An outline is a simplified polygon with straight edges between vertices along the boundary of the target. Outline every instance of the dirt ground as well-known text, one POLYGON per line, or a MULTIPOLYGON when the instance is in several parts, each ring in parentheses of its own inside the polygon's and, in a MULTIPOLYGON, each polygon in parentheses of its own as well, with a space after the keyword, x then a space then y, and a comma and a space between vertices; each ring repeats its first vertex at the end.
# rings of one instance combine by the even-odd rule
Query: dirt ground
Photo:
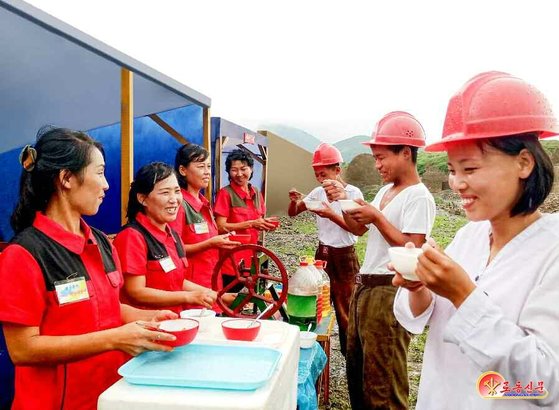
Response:
POLYGON ((341 353, 337 325, 334 329, 331 340, 330 371, 330 396, 329 405, 319 407, 322 409, 329 409, 344 410, 351 409, 348 393, 345 363, 345 359, 341 353))

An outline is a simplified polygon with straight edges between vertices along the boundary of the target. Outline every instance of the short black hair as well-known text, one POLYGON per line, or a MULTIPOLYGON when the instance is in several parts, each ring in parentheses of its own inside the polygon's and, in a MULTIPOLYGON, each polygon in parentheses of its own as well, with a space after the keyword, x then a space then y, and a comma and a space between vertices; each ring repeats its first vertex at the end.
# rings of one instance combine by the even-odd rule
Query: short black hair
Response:
POLYGON ((175 171, 180 187, 186 189, 188 184, 186 178, 180 174, 179 169, 180 166, 188 167, 191 162, 205 162, 209 155, 209 152, 203 147, 199 145, 190 143, 191 144, 186 144, 180 147, 177 151, 175 159, 175 171))
POLYGON ((338 168, 339 166, 340 168, 340 163, 334 163, 336 164, 331 164, 323 166, 327 169, 331 169, 333 170, 338 168))
POLYGON ((141 167, 136 173, 130 188, 128 200, 127 213, 128 222, 135 220, 138 213, 145 213, 144 207, 138 200, 137 195, 140 194, 149 195, 153 190, 156 184, 174 174, 174 169, 168 164, 161 162, 153 162, 141 167))
POLYGON ((405 147, 409 147, 411 152, 411 155, 412 163, 416 165, 418 152, 418 147, 406 145, 387 145, 386 147, 392 152, 396 154, 399 154, 405 147))
MULTIPOLYGON (((239 161, 244 163, 252 169, 254 165, 254 161, 252 157, 247 153, 243 150, 239 149, 235 149, 228 154, 225 164, 226 168, 226 172, 229 174, 231 167, 233 161, 239 161)), ((252 179, 252 172, 250 177, 252 179)))
POLYGON ((482 151, 484 145, 492 147, 510 156, 517 156, 524 148, 534 157, 535 165, 529 177, 523 180, 523 192, 511 211, 511 217, 518 215, 527 215, 536 211, 545 200, 551 191, 554 180, 554 171, 553 164, 549 156, 543 148, 538 138, 538 133, 525 133, 516 135, 478 140, 482 151))

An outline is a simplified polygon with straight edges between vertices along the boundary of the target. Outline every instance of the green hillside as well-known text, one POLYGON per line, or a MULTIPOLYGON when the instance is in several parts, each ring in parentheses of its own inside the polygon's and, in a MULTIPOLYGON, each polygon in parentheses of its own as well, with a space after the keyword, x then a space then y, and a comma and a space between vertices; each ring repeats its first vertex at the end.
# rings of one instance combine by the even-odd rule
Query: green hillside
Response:
POLYGON ((429 168, 434 168, 445 173, 449 172, 448 171, 447 163, 448 161, 446 152, 426 152, 421 149, 418 153, 417 162, 417 166, 419 174, 422 175, 429 168))
POLYGON ((362 135, 358 135, 343 140, 333 144, 339 149, 346 164, 350 162, 356 156, 363 153, 370 153, 370 148, 360 143, 362 142, 370 140, 369 136, 362 135))
MULTIPOLYGON (((427 168, 434 168, 443 172, 448 172, 447 161, 447 156, 445 152, 437 152, 429 153, 421 150, 418 154, 417 164, 419 173, 422 175, 427 168)), ((542 145, 552 160, 555 165, 559 163, 559 140, 543 140, 542 145)))
MULTIPOLYGON (((268 130, 274 133, 296 145, 312 153, 321 142, 318 138, 300 129, 280 124, 261 124, 257 128, 268 130)), ((370 153, 370 148, 360 143, 369 140, 371 137, 364 135, 357 135, 352 137, 339 141, 334 144, 341 152, 345 164, 349 164, 353 158, 362 153, 370 153)), ((447 173, 447 160, 446 153, 428 153, 421 150, 418 155, 418 169, 421 175, 429 168, 435 168, 447 173)), ((559 164, 559 140, 543 140, 542 144, 544 148, 550 156, 554 164, 559 164)))
POLYGON ((543 139, 542 144, 544 148, 551 158, 554 164, 559 164, 559 141, 557 140, 544 140, 543 139))

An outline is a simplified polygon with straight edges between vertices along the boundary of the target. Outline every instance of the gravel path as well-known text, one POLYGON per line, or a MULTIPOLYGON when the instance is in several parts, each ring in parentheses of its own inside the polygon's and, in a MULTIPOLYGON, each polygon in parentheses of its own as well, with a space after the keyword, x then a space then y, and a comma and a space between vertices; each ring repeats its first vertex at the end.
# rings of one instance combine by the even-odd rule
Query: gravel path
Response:
POLYGON ((329 406, 322 406, 321 409, 329 409, 344 410, 351 409, 348 393, 346 373, 346 364, 345 359, 341 353, 338 335, 338 329, 336 325, 331 338, 330 373, 330 401, 329 406))

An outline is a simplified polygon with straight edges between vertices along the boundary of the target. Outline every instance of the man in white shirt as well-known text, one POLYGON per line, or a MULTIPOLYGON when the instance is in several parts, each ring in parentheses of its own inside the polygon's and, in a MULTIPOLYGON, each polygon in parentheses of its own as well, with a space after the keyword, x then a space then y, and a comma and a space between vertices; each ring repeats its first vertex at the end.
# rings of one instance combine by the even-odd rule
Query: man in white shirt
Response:
MULTIPOLYGON (((433 197, 421 182, 416 167, 417 149, 425 145, 425 138, 422 126, 412 115, 404 112, 391 112, 380 120, 370 141, 363 144, 371 146, 377 169, 387 184, 377 194, 371 204, 358 200, 361 207, 345 212, 344 217, 350 231, 358 235, 369 232, 365 260, 357 278, 350 309, 347 343, 347 374, 351 404, 354 409, 406 409, 408 404, 407 352, 411 335, 395 320, 392 307, 396 289, 392 285, 393 274, 386 268, 389 261, 388 248, 392 246, 403 246, 407 241, 421 247, 432 228, 435 216, 435 205, 433 197)), ((346 196, 339 186, 334 185, 325 189, 330 199, 342 199, 346 196)))
POLYGON ((306 210, 310 211, 316 214, 319 244, 315 254, 315 259, 326 261, 325 269, 330 279, 331 298, 333 302, 339 330, 340 347, 342 354, 346 355, 346 336, 348 323, 349 303, 356 275, 359 271, 359 264, 354 245, 358 238, 347 230, 347 226, 342 216, 341 206, 338 202, 329 203, 323 185, 330 185, 333 180, 340 182, 347 197, 351 199, 363 199, 362 192, 355 186, 345 183, 341 177, 341 169, 340 165, 343 160, 342 156, 338 149, 330 144, 322 143, 314 151, 312 164, 316 179, 321 185, 313 189, 305 198, 295 189, 290 190, 289 194, 290 200, 288 215, 294 216, 306 210))

